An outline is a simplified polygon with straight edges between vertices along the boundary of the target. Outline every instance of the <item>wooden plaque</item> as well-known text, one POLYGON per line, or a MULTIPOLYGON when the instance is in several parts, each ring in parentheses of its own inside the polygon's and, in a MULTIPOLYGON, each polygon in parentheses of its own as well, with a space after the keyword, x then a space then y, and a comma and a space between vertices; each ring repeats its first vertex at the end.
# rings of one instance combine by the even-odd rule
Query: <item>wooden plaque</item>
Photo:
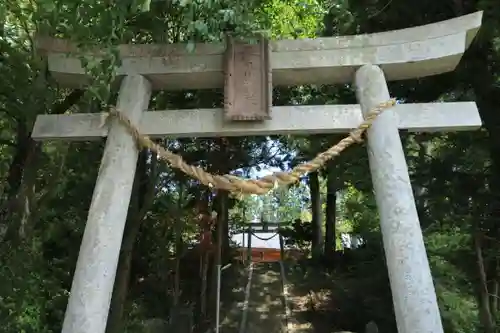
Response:
POLYGON ((232 37, 227 36, 227 47, 225 57, 225 106, 224 108, 225 120, 234 121, 261 121, 271 119, 272 93, 272 89, 269 42, 264 37, 260 37, 258 43, 254 44, 245 44, 235 42, 232 37))

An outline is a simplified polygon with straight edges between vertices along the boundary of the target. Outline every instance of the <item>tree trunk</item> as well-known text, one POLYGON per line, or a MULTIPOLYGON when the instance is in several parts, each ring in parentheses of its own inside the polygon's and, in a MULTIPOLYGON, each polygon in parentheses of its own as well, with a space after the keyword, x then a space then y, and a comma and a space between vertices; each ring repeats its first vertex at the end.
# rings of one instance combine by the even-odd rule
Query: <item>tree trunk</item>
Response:
MULTIPOLYGON (((207 315, 208 289, 209 282, 208 278, 210 259, 210 247, 212 243, 212 239, 211 238, 209 243, 200 242, 200 276, 201 280, 200 299, 200 308, 201 320, 205 319, 207 315), (208 245, 208 248, 204 248, 205 245, 208 245)), ((199 210, 200 220, 200 229, 201 235, 204 235, 203 238, 209 236, 205 234, 211 226, 211 211, 209 210, 210 192, 211 191, 207 190, 202 193, 201 198, 201 206, 199 210)))
POLYGON ((218 220, 217 228, 221 227, 222 230, 218 233, 217 239, 221 238, 221 262, 224 263, 229 259, 230 252, 229 229, 229 193, 226 191, 219 191, 218 196, 218 210, 217 208, 218 216, 217 222, 218 220))
POLYGON ((6 231, 5 236, 5 240, 10 241, 16 241, 26 237, 26 230, 31 214, 35 192, 36 175, 38 170, 38 162, 41 152, 41 147, 39 143, 35 143, 28 135, 27 140, 21 139, 17 148, 17 152, 14 157, 7 181, 6 199, 2 208, 0 215, 2 221, 9 221, 9 225, 4 226, 6 231), (25 149, 24 153, 19 151, 25 149))
POLYGON ((499 282, 497 278, 496 278, 492 281, 491 286, 489 289, 491 294, 490 299, 490 304, 491 312, 495 321, 498 316, 499 292, 499 282))
MULTIPOLYGON (((38 168, 38 161, 42 152, 42 146, 40 142, 36 142, 31 139, 31 131, 32 121, 20 116, 16 118, 17 124, 16 142, 14 155, 8 170, 6 181, 6 187, 0 195, 0 221, 10 221, 12 225, 0 225, 7 234, 7 239, 13 239, 22 236, 28 226, 31 214, 34 208, 35 186, 38 168)), ((83 95, 84 91, 80 90, 74 90, 62 101, 54 105, 50 114, 62 114, 81 99, 83 95)), ((0 239, 3 238, 2 230, 0 230, 0 239)))
POLYGON ((32 151, 27 160, 22 183, 18 195, 17 200, 19 209, 12 230, 21 241, 28 239, 32 235, 31 230, 34 224, 33 217, 37 205, 36 198, 36 188, 37 176, 40 165, 41 149, 41 145, 35 144, 32 151))
POLYGON ((200 296, 200 301, 201 317, 202 319, 206 318, 207 312, 207 295, 208 277, 209 257, 209 253, 207 252, 205 253, 201 253, 201 258, 200 256, 201 264, 201 272, 202 276, 200 296))
POLYGON ((21 185, 22 178, 26 164, 32 154, 33 154, 36 143, 32 141, 25 121, 19 119, 17 126, 15 152, 11 164, 10 164, 6 180, 6 189, 4 189, 5 201, 7 202, 11 202, 18 192, 21 185))
POLYGON ((148 150, 144 150, 140 153, 137 165, 137 169, 134 181, 132 196, 125 228, 115 280, 114 288, 110 307, 110 311, 107 322, 106 333, 118 333, 123 331, 122 327, 123 323, 123 312, 128 292, 132 262, 132 257, 134 245, 140 229, 141 222, 152 204, 155 195, 156 169, 157 161, 155 153, 151 155, 151 169, 148 175, 147 165, 147 161, 150 155, 148 150))
MULTIPOLYGON (((229 193, 226 191, 219 191, 217 194, 217 202, 218 222, 217 227, 221 226, 222 228, 221 232, 218 233, 222 239, 221 245, 222 249, 221 259, 223 263, 228 257, 230 248, 229 233, 229 193)), ((221 174, 226 174, 230 172, 230 164, 225 162, 230 160, 230 155, 228 152, 228 142, 226 138, 220 138, 218 141, 219 148, 218 157, 218 164, 215 169, 221 174)))
MULTIPOLYGON (((500 103, 500 88, 498 87, 496 74, 500 67, 497 63, 490 62, 494 48, 492 32, 496 30, 492 27, 498 23, 492 21, 491 16, 485 16, 482 27, 470 49, 464 56, 462 63, 468 65, 460 67, 461 75, 465 83, 472 86, 480 115, 489 138, 489 148, 492 165, 492 172, 490 173, 489 186, 491 192, 490 201, 485 211, 487 217, 483 222, 488 230, 487 235, 493 239, 498 239, 500 231, 497 221, 500 210, 500 121, 497 110, 500 103)), ((481 279, 478 289, 480 290, 479 303, 480 311, 480 320, 486 332, 493 332, 492 323, 494 321, 492 309, 497 307, 498 301, 490 308, 490 295, 486 294, 488 290, 486 280, 498 278, 494 276, 488 277, 484 267, 489 263, 485 264, 481 248, 480 239, 475 239, 475 247, 478 263, 482 268, 478 266, 481 279)), ((494 243, 495 250, 490 247, 489 251, 498 251, 498 245, 494 243)))
POLYGON ((309 184, 311 200, 312 220, 312 239, 311 250, 313 259, 319 259, 322 253, 323 243, 322 223, 321 194, 320 196, 319 177, 318 172, 313 172, 309 174, 309 184))
POLYGON ((479 281, 479 291, 478 296, 480 321, 485 333, 495 333, 495 323, 491 312, 490 303, 490 299, 487 282, 487 279, 484 262, 482 251, 482 236, 479 231, 476 231, 474 237, 474 250, 475 250, 478 267, 479 281))
POLYGON ((216 316, 217 306, 217 297, 219 290, 217 289, 218 279, 218 272, 222 265, 223 250, 227 237, 225 225, 227 222, 227 205, 226 198, 228 198, 228 192, 219 190, 218 193, 219 200, 218 201, 217 231, 217 242, 215 252, 215 258, 213 264, 213 280, 212 287, 213 285, 212 301, 214 312, 214 317, 216 316))
POLYGON ((182 236, 183 228, 182 214, 183 204, 183 191, 184 185, 182 181, 180 181, 179 188, 179 193, 178 208, 177 217, 175 223, 175 255, 176 253, 175 267, 174 295, 173 305, 174 309, 178 308, 180 296, 180 266, 183 247, 183 240, 182 236))
POLYGON ((336 191, 337 191, 336 184, 336 178, 334 166, 330 163, 327 169, 327 185, 326 208, 325 235, 325 257, 329 260, 334 260, 334 253, 336 249, 336 198, 337 200, 336 191))

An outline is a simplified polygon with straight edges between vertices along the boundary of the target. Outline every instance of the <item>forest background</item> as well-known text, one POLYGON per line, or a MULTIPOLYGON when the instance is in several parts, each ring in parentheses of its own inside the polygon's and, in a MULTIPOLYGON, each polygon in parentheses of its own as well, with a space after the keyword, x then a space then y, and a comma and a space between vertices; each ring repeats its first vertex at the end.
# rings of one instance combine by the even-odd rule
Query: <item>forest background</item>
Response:
MULTIPOLYGON (((245 37, 253 31, 264 31, 275 39, 346 35, 385 31, 433 23, 484 9, 483 27, 455 72, 428 78, 390 83, 391 95, 407 102, 476 101, 484 126, 476 132, 439 134, 401 133, 446 332, 496 332, 499 313, 500 182, 500 2, 493 0, 423 0, 411 3, 400 0, 209 0, 120 1, 111 5, 106 1, 84 0, 6 0, 0 3, 0 175, 0 186, 0 319, 2 332, 59 332, 105 140, 94 142, 35 142, 29 137, 36 115, 102 111, 101 106, 115 103, 117 93, 108 85, 119 62, 113 47, 120 43, 185 43, 188 50, 197 42, 220 41, 227 30, 245 37), (97 44, 110 50, 103 63, 85 63, 96 81, 84 90, 69 90, 57 86, 47 71, 46 62, 34 45, 34 34, 68 38, 87 48, 97 44)), ((377 215, 364 145, 358 145, 289 189, 279 189, 266 196, 232 200, 224 192, 211 197, 206 188, 159 161, 147 151, 141 152, 119 263, 107 333, 131 330, 147 318, 169 319, 179 307, 197 307, 202 302, 213 302, 214 274, 208 274, 209 291, 204 301, 199 296, 198 252, 194 251, 199 234, 197 219, 201 202, 219 213, 219 227, 223 228, 223 262, 231 262, 230 235, 255 216, 288 224, 287 243, 309 250, 312 258, 300 265, 311 267, 306 278, 333 282, 327 288, 345 291, 334 297, 340 306, 331 317, 356 330, 357 315, 377 322, 382 332, 396 331, 377 215), (367 243, 362 249, 343 251, 340 233, 359 234, 367 243)), ((294 137, 286 136, 167 140, 160 142, 189 161, 216 173, 238 173, 249 177, 264 173, 270 168, 287 169, 308 159, 341 139, 338 135, 294 137)), ((351 85, 325 86, 275 88, 274 105, 356 103, 351 85)), ((152 109, 221 107, 221 90, 170 93, 156 92, 151 103, 152 109)), ((196 314, 195 321, 201 331, 213 317, 213 312, 196 314)))

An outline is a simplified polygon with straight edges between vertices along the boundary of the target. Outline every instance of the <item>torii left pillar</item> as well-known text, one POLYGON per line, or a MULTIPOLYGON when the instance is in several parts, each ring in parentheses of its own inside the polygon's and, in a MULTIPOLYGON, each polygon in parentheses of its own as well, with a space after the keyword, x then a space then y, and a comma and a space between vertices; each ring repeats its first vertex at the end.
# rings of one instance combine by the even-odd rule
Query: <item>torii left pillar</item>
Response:
MULTIPOLYGON (((126 129, 114 119, 110 128, 89 211, 64 320, 62 333, 105 333, 107 320, 122 240, 136 169, 138 150, 134 140, 126 129)), ((142 75, 126 76, 122 82, 117 107, 119 111, 125 113, 135 125, 141 120, 142 112, 147 109, 151 93, 151 85, 142 75)))

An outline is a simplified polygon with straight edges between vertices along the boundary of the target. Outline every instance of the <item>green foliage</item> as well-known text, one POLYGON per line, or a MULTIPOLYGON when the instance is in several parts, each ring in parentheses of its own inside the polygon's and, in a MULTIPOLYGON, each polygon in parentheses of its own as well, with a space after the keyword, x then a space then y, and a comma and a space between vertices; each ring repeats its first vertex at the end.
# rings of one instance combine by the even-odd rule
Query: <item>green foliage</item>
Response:
MULTIPOLYGON (((111 84, 121 61, 116 47, 121 43, 182 43, 192 52, 200 42, 221 42, 227 32, 251 43, 256 33, 264 33, 274 39, 297 38, 382 31, 424 24, 484 9, 485 17, 478 39, 453 75, 392 83, 390 92, 411 102, 477 100, 485 128, 474 133, 424 134, 403 134, 403 140, 446 332, 492 332, 484 328, 499 317, 498 310, 498 212, 500 208, 500 119, 497 115, 500 102, 499 33, 500 6, 498 1, 422 1, 411 6, 404 2, 291 0, 230 1, 224 0, 121 1, 117 2, 44 0, 36 1, 8 0, 0 3, 0 174, 4 180, 0 185, 0 321, 4 332, 55 332, 60 330, 81 239, 102 153, 103 142, 76 143, 56 142, 34 143, 29 136, 36 115, 97 111, 117 98, 111 84), (34 35, 47 35, 71 39, 85 49, 98 46, 105 51, 101 60, 81 56, 84 67, 92 74, 93 82, 83 91, 70 91, 54 85, 42 56, 34 47, 34 35), (480 273, 487 275, 487 295, 480 293, 484 286, 480 273), (474 244, 474 237, 481 239, 480 254, 474 244), (482 272, 477 264, 480 256, 485 267, 482 272), (491 304, 489 318, 483 304, 491 304)), ((146 214, 132 225, 137 227, 128 245, 131 270, 118 273, 117 279, 126 275, 129 280, 122 319, 131 331, 151 316, 168 320, 174 313, 176 258, 181 260, 180 305, 199 310, 199 253, 190 249, 198 245, 199 235, 196 205, 206 195, 206 189, 165 165, 159 166, 156 173, 149 158, 142 176, 155 183, 152 202, 145 206, 146 214), (180 244, 176 244, 180 224, 180 244)), ((378 219, 364 146, 357 146, 343 153, 333 164, 337 197, 336 210, 337 250, 341 250, 340 233, 359 233, 366 241, 366 248, 336 252, 334 258, 326 258, 329 273, 307 270, 336 283, 327 286, 340 310, 329 310, 337 324, 349 319, 342 329, 357 322, 356 315, 375 320, 385 332, 393 332, 395 325, 378 219)), ((339 140, 339 136, 322 136, 255 138, 230 138, 225 141, 200 139, 162 140, 162 144, 184 156, 186 160, 217 173, 240 172, 247 175, 254 165, 267 165, 285 169, 310 158, 339 140)), ((309 188, 301 182, 288 189, 280 188, 265 196, 230 202, 230 229, 255 217, 287 222, 288 243, 307 248, 312 238, 309 188)), ((354 95, 350 86, 302 86, 274 89, 275 105, 355 103, 354 95)), ((152 108, 191 108, 220 107, 222 99, 219 91, 159 92, 152 97, 152 108)), ((215 194, 210 192, 208 210, 217 209, 215 194)), ((321 170, 323 199, 326 194, 326 170, 321 170)), ((145 193, 135 191, 132 200, 144 201, 145 193)), ((204 321, 197 318, 197 327, 202 330, 204 321)), ((130 216, 137 216, 131 207, 130 216)))
POLYGON ((271 0, 259 9, 257 16, 265 27, 270 31, 270 37, 279 39, 290 38, 300 38, 307 37, 312 38, 316 36, 321 27, 320 23, 322 18, 325 13, 324 6, 317 0, 271 0))
POLYGON ((339 226, 339 231, 348 233, 350 232, 367 233, 379 230, 378 219, 378 215, 376 211, 376 205, 373 193, 368 193, 357 190, 353 185, 349 184, 341 193, 339 203, 342 208, 339 210, 340 215, 338 220, 339 226))

